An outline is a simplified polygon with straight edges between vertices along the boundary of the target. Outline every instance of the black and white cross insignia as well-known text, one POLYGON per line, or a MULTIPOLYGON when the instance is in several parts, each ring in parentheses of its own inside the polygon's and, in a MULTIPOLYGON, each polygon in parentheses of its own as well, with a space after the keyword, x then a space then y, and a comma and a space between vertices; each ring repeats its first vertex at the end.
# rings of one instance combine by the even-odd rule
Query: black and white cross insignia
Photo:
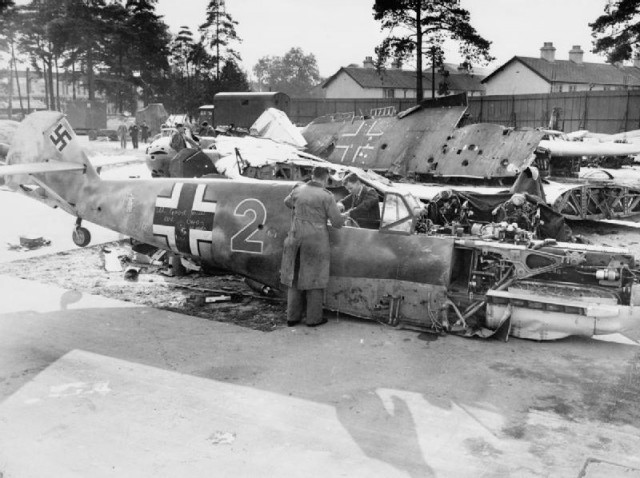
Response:
POLYGON ((53 132, 49 137, 52 142, 60 152, 66 147, 68 143, 67 140, 71 141, 72 139, 71 135, 67 130, 62 123, 59 123, 53 132))
POLYGON ((206 200, 205 197, 207 186, 203 184, 193 184, 177 183, 173 185, 169 196, 158 195, 156 199, 153 224, 153 234, 166 240, 167 247, 174 251, 202 257, 200 246, 207 244, 212 244, 213 234, 213 223, 217 205, 216 201, 206 200))

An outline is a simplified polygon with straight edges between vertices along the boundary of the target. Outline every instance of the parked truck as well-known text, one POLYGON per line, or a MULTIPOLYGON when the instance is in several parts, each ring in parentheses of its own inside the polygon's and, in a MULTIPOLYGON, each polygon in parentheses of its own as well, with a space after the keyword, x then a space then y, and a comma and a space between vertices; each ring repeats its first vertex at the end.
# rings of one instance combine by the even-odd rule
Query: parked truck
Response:
POLYGON ((229 126, 248 129, 267 108, 275 108, 289 114, 290 98, 285 93, 277 92, 223 92, 215 94, 212 105, 204 105, 199 108, 199 123, 206 121, 213 126, 229 126))

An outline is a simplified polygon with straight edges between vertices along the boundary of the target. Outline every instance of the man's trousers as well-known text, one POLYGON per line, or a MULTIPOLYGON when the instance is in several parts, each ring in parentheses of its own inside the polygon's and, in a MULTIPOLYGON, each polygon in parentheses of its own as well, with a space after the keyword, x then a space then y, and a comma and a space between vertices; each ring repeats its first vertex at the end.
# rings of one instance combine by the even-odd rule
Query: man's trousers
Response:
POLYGON ((301 321, 303 312, 306 306, 306 325, 312 325, 319 324, 323 318, 323 295, 324 289, 317 289, 301 290, 291 286, 288 290, 287 311, 287 318, 288 322, 297 322, 301 321))

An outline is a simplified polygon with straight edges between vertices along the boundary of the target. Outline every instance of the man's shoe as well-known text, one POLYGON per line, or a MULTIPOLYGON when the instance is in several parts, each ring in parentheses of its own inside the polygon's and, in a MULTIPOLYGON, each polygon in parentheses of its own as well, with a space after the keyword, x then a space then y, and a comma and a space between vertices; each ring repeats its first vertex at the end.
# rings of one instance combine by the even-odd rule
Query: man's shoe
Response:
POLYGON ((309 327, 315 327, 320 326, 327 323, 328 321, 329 320, 325 318, 320 321, 320 322, 312 324, 306 324, 308 328, 309 327))
POLYGON ((300 320, 296 320, 298 321, 287 321, 287 326, 289 327, 293 327, 297 325, 302 321, 300 320))

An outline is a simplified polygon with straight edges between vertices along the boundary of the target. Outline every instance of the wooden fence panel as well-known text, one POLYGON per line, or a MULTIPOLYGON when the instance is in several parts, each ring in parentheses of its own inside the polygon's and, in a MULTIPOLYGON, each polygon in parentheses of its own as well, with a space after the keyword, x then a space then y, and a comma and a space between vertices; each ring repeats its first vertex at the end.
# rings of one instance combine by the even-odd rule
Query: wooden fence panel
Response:
MULTIPOLYGON (((589 91, 543 94, 468 97, 469 121, 500 124, 508 126, 536 128, 549 126, 551 116, 555 110, 558 120, 558 129, 568 132, 584 129, 600 133, 615 133, 640 129, 640 91, 589 91)), ((415 105, 415 99, 372 98, 350 99, 292 98, 290 105, 290 119, 298 125, 304 125, 318 117, 329 114, 353 112, 357 115, 369 115, 371 110, 393 106, 398 113, 415 105)))

